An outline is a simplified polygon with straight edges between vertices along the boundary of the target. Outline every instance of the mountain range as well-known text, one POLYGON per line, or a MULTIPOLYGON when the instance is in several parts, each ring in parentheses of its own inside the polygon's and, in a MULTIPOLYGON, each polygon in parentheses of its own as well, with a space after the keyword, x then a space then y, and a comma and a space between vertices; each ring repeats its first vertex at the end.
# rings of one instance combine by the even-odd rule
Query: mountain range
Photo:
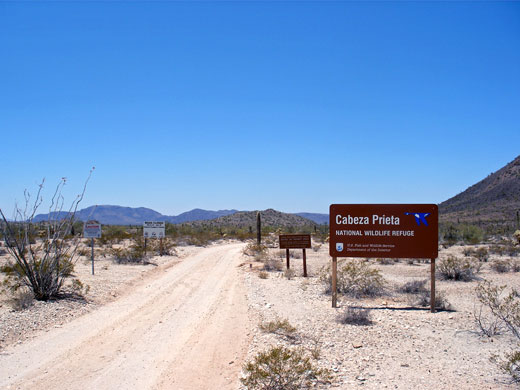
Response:
MULTIPOLYGON (((163 221, 175 224, 195 222, 196 221, 206 221, 218 219, 218 223, 227 223, 231 225, 243 226, 252 224, 256 224, 256 212, 241 211, 235 210, 221 210, 215 211, 209 210, 205 210, 197 208, 180 214, 176 216, 167 216, 151 209, 142 207, 136 208, 126 207, 114 205, 100 205, 98 206, 92 206, 76 211, 76 218, 82 221, 95 220, 108 225, 140 225, 145 221, 163 221), (233 214, 238 214, 234 220, 224 218, 233 214)), ((328 214, 305 213, 293 214, 280 213, 288 216, 283 218, 278 215, 275 218, 278 222, 280 226, 288 226, 292 223, 298 226, 302 224, 307 225, 316 223, 321 224, 328 223, 328 214)), ((34 217, 34 222, 39 222, 49 220, 49 214, 39 214, 34 217)), ((58 213, 51 213, 51 218, 53 219, 66 217, 67 212, 62 212, 58 213)), ((274 215, 269 211, 264 218, 268 218, 264 222, 268 224, 274 222, 269 218, 274 215)))
MULTIPOLYGON (((503 225, 508 229, 520 224, 520 155, 513 161, 457 195, 439 204, 440 222, 458 222, 503 225)), ((175 216, 167 216, 148 208, 141 207, 135 208, 107 205, 93 206, 77 211, 76 217, 83 221, 94 219, 104 224, 131 225, 139 225, 146 221, 164 221, 176 224, 183 223, 193 223, 200 226, 212 226, 216 224, 226 224, 235 226, 250 226, 256 224, 256 211, 221 210, 215 211, 200 209, 194 209, 175 216), (199 221, 215 221, 210 223, 199 221)), ((328 224, 329 218, 328 214, 310 213, 305 212, 290 214, 269 209, 262 212, 263 223, 270 224, 275 223, 279 226, 319 224, 328 224)), ((41 214, 34 217, 35 222, 48 220, 50 214, 41 214)), ((52 218, 66 216, 64 212, 60 214, 51 214, 52 218)))

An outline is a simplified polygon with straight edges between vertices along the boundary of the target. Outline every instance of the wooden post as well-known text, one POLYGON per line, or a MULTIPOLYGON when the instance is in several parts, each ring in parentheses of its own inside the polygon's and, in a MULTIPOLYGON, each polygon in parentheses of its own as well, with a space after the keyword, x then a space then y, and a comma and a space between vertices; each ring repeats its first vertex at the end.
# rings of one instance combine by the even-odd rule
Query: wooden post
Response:
POLYGON ((92 275, 94 275, 94 244, 94 238, 91 238, 91 253, 92 269, 92 275))
POLYGON ((435 258, 431 258, 431 278, 430 305, 430 309, 431 313, 435 313, 436 311, 435 287, 435 258))
POLYGON ((307 249, 303 248, 303 276, 306 277, 307 277, 307 273, 306 258, 306 250, 307 249))
POLYGON ((289 269, 290 269, 290 255, 288 247, 286 250, 286 268, 289 269))
POLYGON ((332 306, 333 308, 337 308, 337 258, 333 256, 332 261, 332 306))

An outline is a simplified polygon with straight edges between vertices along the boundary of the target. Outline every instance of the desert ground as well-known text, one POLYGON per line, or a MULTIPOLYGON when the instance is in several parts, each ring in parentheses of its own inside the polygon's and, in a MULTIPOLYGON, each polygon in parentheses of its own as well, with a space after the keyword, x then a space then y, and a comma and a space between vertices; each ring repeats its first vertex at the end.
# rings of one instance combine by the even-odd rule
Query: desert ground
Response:
MULTIPOLYGON (((313 244, 314 250, 307 250, 308 278, 302 276, 301 250, 292 250, 291 271, 286 273, 284 253, 276 248, 276 240, 271 236, 267 257, 279 270, 263 271, 263 260, 244 253, 247 243, 228 240, 201 247, 179 245, 171 256, 153 256, 147 264, 117 264, 108 256, 97 256, 93 275, 88 257, 80 257, 76 264, 75 274, 89 290, 83 297, 49 302, 37 302, 24 310, 15 310, 11 296, 4 291, 0 297, 0 389, 7 389, 234 389, 244 389, 240 382, 243 366, 260 352, 276 345, 299 348, 318 366, 330 371, 330 380, 314 383, 315 388, 364 389, 509 389, 516 388, 489 358, 511 351, 518 343, 508 331, 493 337, 484 336, 478 331, 473 314, 478 305, 474 288, 483 279, 520 289, 518 273, 497 273, 490 268, 494 255, 482 265, 477 279, 469 282, 437 280, 437 287, 452 309, 430 314, 429 308, 412 304, 410 295, 398 292, 398 287, 408 281, 429 279, 430 265, 426 262, 400 260, 386 265, 371 259, 368 264, 380 271, 385 281, 384 295, 376 297, 355 299, 339 295, 338 308, 334 309, 320 276, 330 265, 327 244, 313 244), (365 326, 344 324, 339 321, 348 306, 369 308, 371 323, 365 326), (296 329, 290 333, 264 331, 261 324, 285 320, 296 329)), ((464 256, 462 245, 440 250, 439 259, 451 255, 464 256)), ((0 261, 8 261, 5 254, 0 261)))

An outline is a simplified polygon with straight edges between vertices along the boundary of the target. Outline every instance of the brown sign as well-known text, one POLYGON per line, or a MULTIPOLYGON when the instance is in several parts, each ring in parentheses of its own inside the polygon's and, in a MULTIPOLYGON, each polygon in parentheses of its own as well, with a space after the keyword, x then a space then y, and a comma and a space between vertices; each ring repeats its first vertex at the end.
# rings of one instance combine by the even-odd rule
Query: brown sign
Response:
POLYGON ((279 235, 279 249, 296 249, 311 248, 311 238, 310 234, 289 234, 285 235, 279 235))
POLYGON ((332 204, 330 208, 330 247, 329 252, 332 257, 427 258, 434 259, 438 256, 438 207, 434 204, 332 204))

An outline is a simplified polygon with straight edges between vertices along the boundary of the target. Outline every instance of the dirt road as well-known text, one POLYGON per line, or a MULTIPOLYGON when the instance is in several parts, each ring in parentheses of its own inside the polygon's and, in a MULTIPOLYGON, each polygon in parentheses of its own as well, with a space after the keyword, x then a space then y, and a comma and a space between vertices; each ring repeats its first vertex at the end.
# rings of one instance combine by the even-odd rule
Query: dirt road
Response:
POLYGON ((112 303, 25 343, 5 349, 0 355, 0 389, 173 389, 178 390, 201 389, 236 389, 242 362, 247 352, 250 328, 247 310, 246 294, 238 268, 242 243, 207 248, 172 266, 159 270, 112 303))

